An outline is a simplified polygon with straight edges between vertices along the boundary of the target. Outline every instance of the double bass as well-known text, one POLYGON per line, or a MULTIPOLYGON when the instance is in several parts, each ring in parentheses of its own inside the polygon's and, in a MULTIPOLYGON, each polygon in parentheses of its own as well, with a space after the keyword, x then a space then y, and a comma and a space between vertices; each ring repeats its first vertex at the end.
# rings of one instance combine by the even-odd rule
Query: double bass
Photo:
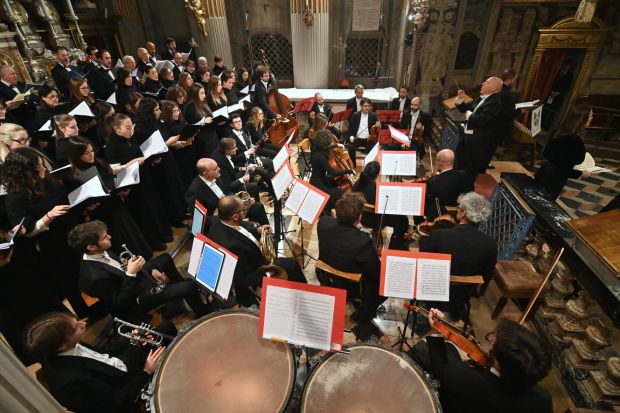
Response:
POLYGON ((279 93, 276 79, 271 72, 269 63, 264 50, 260 48, 261 59, 264 66, 270 70, 270 77, 273 87, 269 92, 267 97, 269 106, 274 112, 281 116, 269 129, 269 138, 271 143, 281 148, 285 143, 290 133, 297 125, 296 119, 293 113, 293 106, 290 102, 287 96, 279 93))

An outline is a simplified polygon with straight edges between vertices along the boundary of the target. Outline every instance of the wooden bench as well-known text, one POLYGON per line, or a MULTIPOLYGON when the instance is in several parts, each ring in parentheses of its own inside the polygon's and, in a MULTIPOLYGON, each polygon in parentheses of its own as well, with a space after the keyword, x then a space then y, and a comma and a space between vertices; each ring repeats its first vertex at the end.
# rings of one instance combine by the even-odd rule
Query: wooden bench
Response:
MULTIPOLYGON (((537 273, 530 262, 511 260, 501 260, 496 262, 493 278, 502 294, 491 316, 493 320, 500 314, 509 299, 522 298, 531 298, 536 292, 543 281, 543 277, 537 273)), ((547 284, 544 291, 549 290, 547 284)))

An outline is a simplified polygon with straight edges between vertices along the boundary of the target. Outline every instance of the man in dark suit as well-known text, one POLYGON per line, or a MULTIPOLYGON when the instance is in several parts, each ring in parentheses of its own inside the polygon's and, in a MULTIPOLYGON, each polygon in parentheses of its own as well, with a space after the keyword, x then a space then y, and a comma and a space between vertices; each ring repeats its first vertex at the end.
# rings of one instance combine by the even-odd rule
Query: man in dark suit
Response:
POLYGON ((389 110, 399 110, 401 118, 402 119, 405 110, 409 108, 411 104, 411 100, 408 96, 410 90, 408 86, 401 86, 399 90, 399 97, 392 100, 389 106, 389 110))
MULTIPOLYGON (((257 228, 250 224, 243 221, 247 212, 240 198, 230 194, 220 199, 218 205, 218 220, 213 222, 208 233, 208 237, 237 256, 238 258, 233 279, 237 302, 245 306, 249 306, 256 303, 256 298, 248 287, 259 287, 266 272, 261 267, 268 264, 259 247, 259 240, 263 231, 271 232, 271 226, 263 225, 257 228)), ((292 258, 276 258, 274 264, 287 271, 289 281, 306 282, 303 272, 298 262, 292 258)))
POLYGON ((235 193, 239 191, 247 191, 258 203, 260 201, 258 186, 255 182, 250 182, 250 172, 256 169, 255 165, 251 165, 245 166, 245 163, 237 153, 237 145, 234 138, 221 138, 218 144, 218 149, 210 157, 216 162, 220 169, 220 178, 225 187, 224 189, 235 193))
POLYGON ((69 98, 69 80, 74 77, 81 76, 80 70, 76 67, 69 64, 69 56, 67 48, 63 46, 58 46, 55 51, 57 62, 55 66, 51 70, 52 77, 58 89, 64 96, 67 101, 69 98))
POLYGON ((503 134, 497 144, 500 144, 507 141, 511 136, 514 120, 522 113, 516 109, 514 100, 511 94, 511 88, 517 83, 519 76, 514 68, 510 68, 503 71, 501 78, 502 82, 503 82, 501 91, 498 94, 500 98, 502 107, 501 117, 503 134))
POLYGON ((382 335, 370 321, 376 316, 376 309, 386 298, 379 296, 380 266, 380 261, 370 236, 357 228, 365 201, 364 197, 357 193, 347 192, 336 203, 336 218, 329 216, 324 216, 319 219, 317 229, 319 244, 319 259, 336 269, 342 271, 362 274, 361 286, 362 304, 351 318, 359 324, 353 331, 359 339, 365 339, 373 335, 382 335))
POLYGON ((240 113, 235 113, 230 116, 230 126, 228 136, 234 138, 237 146, 237 152, 232 158, 233 162, 238 163, 244 163, 248 166, 255 165, 256 167, 251 175, 260 175, 266 179, 272 177, 274 174, 272 158, 276 156, 278 152, 271 149, 266 148, 264 143, 259 149, 252 145, 250 134, 244 128, 240 113))
MULTIPOLYGON (((511 320, 500 318, 494 331, 489 336, 491 360, 492 364, 491 368, 473 367, 462 360, 454 346, 444 342, 443 337, 426 336, 426 341, 420 341, 408 354, 439 383, 439 399, 445 413, 466 413, 470 412, 491 413, 517 413, 526 412, 553 413, 552 399, 549 392, 536 384, 547 375, 551 367, 551 354, 535 333, 511 320)), ((434 319, 444 315, 434 308, 430 310, 429 322, 432 326, 438 322, 434 319)))
POLYGON ((368 152, 374 145, 374 143, 370 143, 369 140, 371 129, 376 124, 379 128, 381 125, 376 114, 371 111, 372 107, 369 99, 363 98, 361 100, 362 107, 360 111, 353 114, 349 123, 349 131, 348 129, 349 138, 348 151, 350 158, 356 167, 356 150, 362 147, 368 152))
POLYGON ((361 99, 363 98, 364 86, 360 84, 356 84, 358 85, 355 85, 354 90, 355 96, 347 101, 345 110, 348 109, 353 109, 353 113, 360 111, 362 107, 361 99))
POLYGON ((136 53, 138 57, 137 66, 140 77, 147 71, 148 67, 155 67, 155 62, 153 58, 149 55, 148 51, 144 48, 138 48, 136 53))
POLYGON ((255 104, 261 108, 268 119, 278 119, 282 116, 276 113, 269 107, 268 100, 268 94, 271 84, 270 73, 266 68, 259 66, 254 73, 257 79, 254 85, 254 95, 253 100, 255 104))
POLYGON ((410 105, 406 107, 402 116, 399 126, 400 129, 409 129, 410 133, 409 136, 412 137, 411 150, 415 150, 419 159, 423 159, 425 154, 425 143, 419 144, 415 143, 413 138, 418 131, 422 130, 422 135, 425 141, 431 141, 431 118, 429 114, 421 110, 421 100, 419 97, 415 97, 410 101, 410 105))
POLYGON ((316 93, 314 97, 315 98, 315 102, 311 109, 311 112, 314 112, 315 115, 322 114, 330 121, 333 115, 332 109, 330 105, 324 102, 324 96, 320 93, 316 93))
POLYGON ((149 41, 145 43, 145 48, 155 63, 156 60, 157 61, 158 58, 155 44, 154 43, 149 41))
MULTIPOLYGON (((450 269, 451 275, 459 275, 466 276, 481 275, 487 282, 491 278, 497 259, 497 244, 495 240, 480 231, 477 226, 482 222, 488 219, 491 213, 491 207, 489 201, 482 196, 474 192, 470 192, 460 196, 458 200, 457 225, 449 229, 436 229, 428 236, 420 237, 419 252, 429 252, 451 254, 451 265, 450 269)), ((464 317, 465 306, 473 292, 473 288, 468 285, 450 286, 450 301, 445 306, 445 303, 438 304, 449 311, 453 319, 458 320, 464 317)))
POLYGON ((454 153, 449 149, 445 149, 437 152, 435 164, 439 175, 434 176, 429 179, 426 186, 425 205, 425 215, 430 221, 438 216, 436 204, 439 203, 441 209, 441 213, 445 213, 445 206, 457 206, 457 200, 460 195, 474 190, 472 183, 463 170, 457 170, 453 169, 454 159, 454 153))
POLYGON ((106 101, 112 94, 116 90, 115 75, 112 69, 112 59, 109 51, 102 49, 96 54, 99 61, 99 67, 89 72, 87 79, 90 86, 91 84, 96 99, 106 101))
POLYGON ((36 107, 33 102, 27 101, 20 104, 12 102, 18 94, 25 92, 25 86, 23 82, 18 81, 18 77, 14 68, 8 65, 2 65, 0 68, 0 97, 5 103, 7 109, 5 121, 22 125, 25 129, 30 130, 33 126, 36 107))
POLYGON ((175 82, 179 82, 178 81, 180 75, 184 70, 183 62, 181 53, 177 52, 174 55, 172 62, 174 67, 173 66, 172 71, 174 78, 175 82))
POLYGON ((85 50, 85 64, 82 68, 82 72, 86 77, 92 71, 98 68, 99 66, 97 55, 98 53, 98 48, 92 45, 88 45, 85 50))
POLYGON ((44 376, 50 392, 58 402, 71 411, 97 413, 117 413, 140 412, 139 407, 136 402, 142 388, 150 379, 164 352, 165 346, 152 351, 151 347, 131 346, 128 340, 124 338, 108 343, 106 347, 96 348, 81 342, 86 333, 86 322, 80 321, 69 312, 53 312, 46 314, 35 320, 29 325, 24 341, 25 350, 41 362, 44 376))
POLYGON ((502 80, 498 77, 490 77, 482 84, 479 97, 470 104, 464 103, 465 92, 459 89, 456 101, 456 107, 465 114, 467 121, 463 137, 457 155, 457 161, 460 169, 465 169, 473 183, 477 175, 485 173, 491 160, 498 141, 502 136, 501 126, 502 122, 501 114, 502 110, 501 100, 498 94, 502 87, 502 80))
POLYGON ((172 60, 174 59, 174 55, 177 51, 177 48, 175 39, 170 37, 165 40, 166 50, 162 53, 161 54, 161 59, 164 60, 172 60))
POLYGON ((122 269, 119 257, 108 251, 111 246, 111 238, 107 232, 107 227, 103 222, 96 220, 75 226, 69 233, 68 240, 72 247, 84 253, 80 269, 79 283, 82 291, 103 301, 113 315, 118 316, 129 321, 142 320, 148 311, 178 299, 185 299, 198 318, 214 310, 210 304, 206 304, 202 301, 196 284, 189 280, 183 280, 169 254, 163 254, 146 263, 144 258, 135 255, 127 262, 126 270, 122 269), (166 284, 164 289, 158 293, 154 288, 156 284, 166 284))
MULTIPOLYGON (((207 210, 207 215, 212 216, 217 208, 218 203, 220 199, 227 195, 234 195, 231 191, 226 188, 220 177, 220 168, 214 160, 207 158, 202 158, 197 163, 198 176, 193 180, 185 194, 185 199, 188 206, 189 210, 193 210, 195 201, 198 200, 207 210)), ((263 204, 255 201, 251 198, 251 205, 247 214, 249 219, 263 225, 267 225, 269 223, 263 204)))

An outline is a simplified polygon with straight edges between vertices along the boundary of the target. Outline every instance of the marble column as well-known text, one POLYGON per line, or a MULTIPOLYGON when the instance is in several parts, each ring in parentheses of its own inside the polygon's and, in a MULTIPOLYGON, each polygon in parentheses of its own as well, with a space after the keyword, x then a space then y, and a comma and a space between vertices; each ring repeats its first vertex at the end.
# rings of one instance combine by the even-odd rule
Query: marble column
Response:
POLYGON ((329 0, 291 0, 291 23, 294 83, 295 88, 327 88, 329 79, 329 55, 330 51, 329 38, 329 0))
MULTIPOLYGON (((231 70, 235 64, 233 61, 230 43, 230 39, 228 29, 228 22, 226 13, 224 0, 201 0, 206 12, 206 25, 207 37, 201 36, 203 40, 198 42, 204 46, 198 51, 198 55, 204 55, 208 60, 210 66, 213 66, 213 57, 216 55, 222 56, 224 60, 224 65, 231 70)), ((192 20, 195 17, 191 16, 192 20)))

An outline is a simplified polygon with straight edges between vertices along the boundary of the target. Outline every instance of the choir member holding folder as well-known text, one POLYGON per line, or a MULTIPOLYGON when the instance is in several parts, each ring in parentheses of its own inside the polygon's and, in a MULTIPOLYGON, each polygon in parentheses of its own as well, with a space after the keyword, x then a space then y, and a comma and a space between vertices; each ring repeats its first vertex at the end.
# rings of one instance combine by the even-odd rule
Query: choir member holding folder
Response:
POLYGON ((190 89, 183 115, 186 122, 193 125, 203 125, 195 138, 196 149, 199 157, 208 157, 216 150, 219 140, 213 120, 211 108, 207 105, 205 87, 199 83, 195 83, 190 89))
POLYGON ((33 138, 32 147, 45 151, 48 156, 55 158, 54 145, 48 142, 52 129, 51 124, 53 116, 66 113, 67 109, 66 104, 59 104, 59 93, 57 89, 47 85, 43 85, 39 90, 39 97, 41 101, 35 113, 34 127, 32 132, 33 138), (47 127, 43 128, 47 123, 47 127))
POLYGON ((376 315, 376 309, 386 299, 378 295, 380 275, 380 260, 372 241, 368 234, 363 232, 358 229, 365 200, 361 193, 349 192, 343 195, 336 204, 336 218, 329 216, 324 216, 319 219, 317 229, 319 245, 319 259, 336 269, 342 271, 362 274, 361 286, 362 304, 350 318, 358 324, 353 330, 359 340, 367 340, 372 334, 379 337, 383 334, 370 322, 376 315))
POLYGON ((117 71, 116 85, 117 83, 116 98, 117 103, 116 106, 119 112, 125 113, 127 103, 129 98, 129 94, 135 92, 139 91, 138 87, 133 80, 131 73, 125 69, 122 68, 117 71))
MULTIPOLYGON (((489 201, 473 191, 459 196, 458 201, 457 225, 449 229, 436 229, 428 236, 421 237, 419 251, 451 254, 451 275, 460 275, 465 276, 482 275, 486 282, 490 280, 497 260, 497 245, 494 239, 485 234, 478 229, 478 224, 488 219, 491 213, 491 207, 489 201)), ((475 286, 466 285, 450 286, 450 300, 447 304, 443 303, 436 303, 437 307, 446 308, 454 320, 463 319, 466 304, 474 290, 475 286)))
MULTIPOLYGON (((113 133, 108 140, 108 144, 105 149, 107 160, 111 163, 119 163, 123 165, 132 162, 140 162, 140 184, 133 188, 128 199, 128 206, 153 251, 166 249, 165 242, 172 241, 172 234, 167 216, 159 200, 150 170, 148 166, 137 143, 132 140, 133 126, 130 118, 123 114, 116 114, 111 124, 113 133)), ((147 163, 151 163, 150 158, 147 163)))
POLYGON ((195 145, 193 145, 195 132, 191 134, 184 134, 183 131, 187 127, 187 123, 181 118, 181 110, 175 102, 169 100, 165 100, 160 103, 161 113, 160 119, 163 121, 159 129, 164 140, 168 141, 171 137, 180 136, 179 140, 170 146, 171 152, 180 172, 184 185, 185 190, 192 181, 194 177, 194 167, 197 157, 195 145))
POLYGON ((67 244, 67 234, 70 229, 81 221, 82 217, 78 210, 69 208, 66 190, 54 176, 49 174, 40 155, 35 150, 28 148, 17 148, 10 153, 5 160, 3 171, 3 183, 8 193, 6 197, 6 209, 10 225, 15 226, 23 220, 27 235, 38 243, 39 251, 46 277, 50 279, 59 297, 66 297, 77 314, 81 317, 87 316, 89 312, 77 287, 77 278, 79 274, 79 256, 67 244))

